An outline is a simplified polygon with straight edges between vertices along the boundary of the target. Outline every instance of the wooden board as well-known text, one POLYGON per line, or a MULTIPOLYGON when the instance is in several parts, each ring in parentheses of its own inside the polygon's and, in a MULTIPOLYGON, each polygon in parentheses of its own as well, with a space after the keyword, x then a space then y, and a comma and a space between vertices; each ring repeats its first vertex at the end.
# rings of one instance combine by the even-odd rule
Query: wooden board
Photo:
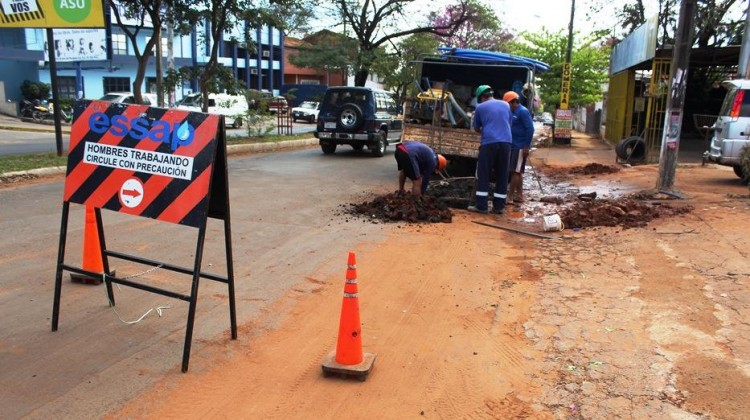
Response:
POLYGON ((437 127, 430 125, 422 125, 410 123, 404 123, 403 136, 403 141, 418 141, 426 144, 438 153, 448 156, 459 156, 471 158, 477 158, 480 141, 480 135, 472 130, 457 128, 437 127))

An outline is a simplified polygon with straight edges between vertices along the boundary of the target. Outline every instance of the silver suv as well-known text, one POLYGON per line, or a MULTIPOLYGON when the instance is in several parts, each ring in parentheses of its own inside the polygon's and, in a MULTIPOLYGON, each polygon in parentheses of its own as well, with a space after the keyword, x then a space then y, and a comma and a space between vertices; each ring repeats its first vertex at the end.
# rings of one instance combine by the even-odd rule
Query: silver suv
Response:
POLYGON ((710 161, 727 166, 732 166, 736 175, 745 181, 750 178, 750 174, 745 174, 741 166, 740 157, 743 147, 750 142, 750 91, 750 80, 742 79, 725 81, 722 85, 728 90, 718 117, 712 128, 713 132, 710 148, 704 156, 710 161))

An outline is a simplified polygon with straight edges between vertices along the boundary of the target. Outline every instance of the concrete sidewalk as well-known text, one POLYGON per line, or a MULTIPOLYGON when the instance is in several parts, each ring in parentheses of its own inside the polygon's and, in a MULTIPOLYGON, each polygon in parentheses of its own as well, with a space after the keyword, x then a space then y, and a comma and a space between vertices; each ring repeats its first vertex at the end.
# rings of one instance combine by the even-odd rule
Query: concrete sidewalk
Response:
MULTIPOLYGON (((50 120, 46 120, 41 123, 37 123, 28 118, 21 118, 9 116, 10 115, 0 114, 0 130, 28 131, 33 132, 46 132, 53 133, 55 132, 54 121, 50 120)), ((71 125, 68 123, 62 122, 62 130, 63 134, 70 134, 71 125)))

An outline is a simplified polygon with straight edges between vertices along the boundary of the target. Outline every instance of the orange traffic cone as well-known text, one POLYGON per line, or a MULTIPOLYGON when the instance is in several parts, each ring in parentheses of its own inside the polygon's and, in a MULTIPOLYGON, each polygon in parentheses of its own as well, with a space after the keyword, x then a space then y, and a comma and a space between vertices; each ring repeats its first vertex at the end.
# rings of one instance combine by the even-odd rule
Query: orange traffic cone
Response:
POLYGON ((341 312, 337 344, 335 352, 330 352, 321 366, 325 377, 338 372, 343 378, 347 375, 354 375, 363 382, 374 364, 375 354, 369 353, 363 353, 362 346, 356 267, 356 258, 354 252, 349 252, 345 286, 341 312))
MULTIPOLYGON (((104 273, 103 263, 97 225, 94 207, 86 205, 85 208, 85 217, 82 258, 82 269, 97 273, 104 273)), ((91 276, 75 273, 71 273, 71 279, 73 282, 90 284, 98 284, 102 283, 102 276, 91 276)))

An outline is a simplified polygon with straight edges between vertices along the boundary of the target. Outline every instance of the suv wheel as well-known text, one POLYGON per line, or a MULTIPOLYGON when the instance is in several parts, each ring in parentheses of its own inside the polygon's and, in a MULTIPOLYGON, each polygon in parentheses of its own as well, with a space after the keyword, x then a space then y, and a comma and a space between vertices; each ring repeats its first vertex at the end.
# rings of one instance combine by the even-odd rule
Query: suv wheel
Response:
POLYGON ((378 157, 382 157, 386 150, 387 146, 386 137, 386 133, 381 130, 374 136, 372 145, 370 145, 371 153, 372 151, 373 156, 378 157))
POLYGON ((337 123, 342 130, 353 131, 359 128, 362 124, 364 119, 362 110, 357 104, 345 104, 339 111, 337 123))
POLYGON ((335 152, 337 145, 335 144, 323 144, 322 143, 321 148, 324 154, 332 154, 335 152))

